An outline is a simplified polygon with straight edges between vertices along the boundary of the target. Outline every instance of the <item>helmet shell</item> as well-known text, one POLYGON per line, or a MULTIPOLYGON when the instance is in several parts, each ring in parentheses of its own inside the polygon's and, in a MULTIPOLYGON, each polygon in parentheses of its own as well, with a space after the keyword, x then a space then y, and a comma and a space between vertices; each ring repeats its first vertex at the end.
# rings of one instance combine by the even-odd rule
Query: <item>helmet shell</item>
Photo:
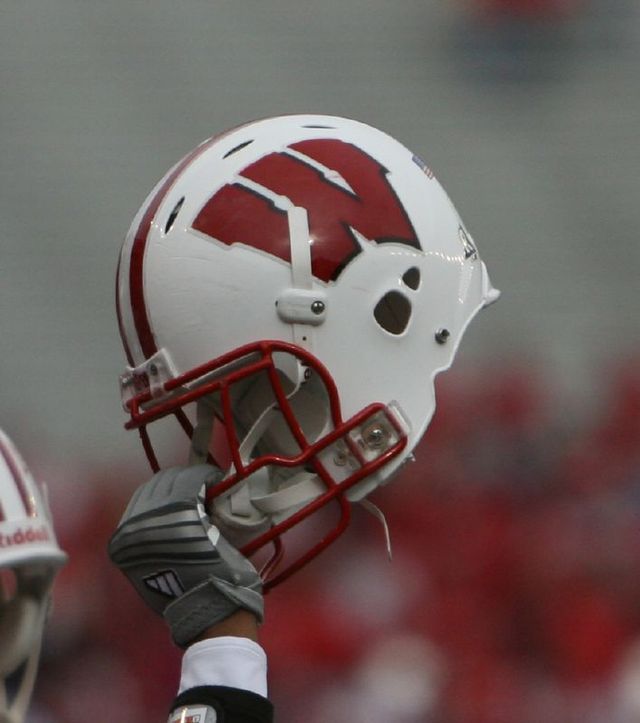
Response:
POLYGON ((66 561, 66 554, 59 548, 54 531, 48 506, 43 491, 35 481, 21 456, 8 436, 0 429, 0 567, 11 567, 30 564, 49 564, 55 568, 66 561))
POLYGON ((484 263, 450 199, 428 167, 416 155, 386 133, 358 121, 324 115, 293 115, 255 121, 204 142, 170 170, 148 197, 133 222, 123 246, 118 275, 118 302, 121 333, 131 366, 138 367, 162 348, 167 351, 178 375, 261 338, 304 344, 330 372, 338 389, 345 418, 372 401, 396 402, 409 424, 411 433, 405 457, 424 433, 435 408, 434 375, 450 366, 466 326, 480 309, 495 298, 484 263), (305 208, 308 217, 311 269, 308 293, 326 305, 322 323, 308 326, 306 335, 278 313, 277 302, 295 283, 286 210, 289 206, 305 208), (402 315, 396 327, 385 327, 384 318, 402 315))

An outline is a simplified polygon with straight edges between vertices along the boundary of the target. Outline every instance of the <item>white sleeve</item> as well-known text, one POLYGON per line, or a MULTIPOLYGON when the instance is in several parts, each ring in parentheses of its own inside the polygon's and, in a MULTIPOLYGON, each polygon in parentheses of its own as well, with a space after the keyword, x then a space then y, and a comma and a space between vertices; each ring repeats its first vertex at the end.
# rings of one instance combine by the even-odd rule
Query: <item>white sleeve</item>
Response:
POLYGON ((266 698, 267 694, 267 662, 266 653, 260 645, 248 638, 224 636, 200 641, 190 646, 183 655, 180 683, 178 695, 188 689, 200 686, 224 686, 251 691, 266 698))

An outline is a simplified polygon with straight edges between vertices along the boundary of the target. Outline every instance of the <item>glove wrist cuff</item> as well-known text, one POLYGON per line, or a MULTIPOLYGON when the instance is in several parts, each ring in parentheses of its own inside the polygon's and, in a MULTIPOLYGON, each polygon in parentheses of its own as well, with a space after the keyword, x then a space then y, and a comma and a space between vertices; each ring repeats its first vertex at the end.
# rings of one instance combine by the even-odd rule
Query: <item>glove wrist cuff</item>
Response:
POLYGON ((179 647, 185 647, 208 628, 222 621, 241 608, 245 609, 254 614, 259 621, 263 621, 263 598, 259 591, 248 588, 236 587, 218 578, 210 577, 189 590, 165 608, 163 615, 170 628, 173 640, 179 647))
POLYGON ((173 641, 180 647, 185 647, 209 627, 227 617, 235 611, 236 607, 225 598, 221 597, 218 589, 213 579, 209 578, 186 592, 166 607, 163 614, 166 621, 170 628, 173 641))

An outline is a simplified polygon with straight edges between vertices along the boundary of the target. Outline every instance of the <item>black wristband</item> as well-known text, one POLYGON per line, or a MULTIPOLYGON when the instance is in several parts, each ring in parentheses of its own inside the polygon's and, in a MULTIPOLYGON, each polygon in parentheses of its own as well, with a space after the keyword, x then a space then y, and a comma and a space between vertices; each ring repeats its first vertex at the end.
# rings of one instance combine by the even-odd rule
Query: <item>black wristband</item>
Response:
POLYGON ((273 706, 270 701, 254 692, 225 686, 201 686, 186 690, 176 698, 171 708, 172 712, 182 706, 204 705, 212 707, 216 712, 219 719, 218 723, 273 723, 273 706))

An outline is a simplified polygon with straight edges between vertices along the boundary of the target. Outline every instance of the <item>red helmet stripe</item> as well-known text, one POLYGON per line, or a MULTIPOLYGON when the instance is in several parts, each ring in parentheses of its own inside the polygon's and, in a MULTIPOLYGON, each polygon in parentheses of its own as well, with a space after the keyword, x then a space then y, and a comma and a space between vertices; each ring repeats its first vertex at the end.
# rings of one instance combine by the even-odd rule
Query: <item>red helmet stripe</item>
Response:
POLYGON ((115 290, 116 312, 117 320, 120 334, 128 364, 132 367, 134 364, 134 359, 131 353, 127 336, 126 336, 121 307, 119 290, 120 270, 122 259, 122 253, 118 260, 116 275, 116 286, 115 290))
POLYGON ((14 480, 25 510, 26 515, 30 517, 36 517, 37 515, 35 500, 28 492, 28 486, 25 480, 23 473, 4 441, 0 437, 0 451, 11 474, 14 480))
MULTIPOLYGON (((135 234, 131 250, 129 278, 130 299, 134 322, 144 357, 148 358, 156 352, 157 348, 147 313, 144 295, 144 258, 149 233, 157 211, 168 192, 178 177, 190 163, 211 147, 213 143, 219 140, 221 136, 216 136, 197 147, 180 161, 167 176, 156 193, 147 206, 135 234)), ((129 362, 133 365, 133 359, 129 358, 129 362)), ((131 352, 126 350, 129 357, 131 352)))

